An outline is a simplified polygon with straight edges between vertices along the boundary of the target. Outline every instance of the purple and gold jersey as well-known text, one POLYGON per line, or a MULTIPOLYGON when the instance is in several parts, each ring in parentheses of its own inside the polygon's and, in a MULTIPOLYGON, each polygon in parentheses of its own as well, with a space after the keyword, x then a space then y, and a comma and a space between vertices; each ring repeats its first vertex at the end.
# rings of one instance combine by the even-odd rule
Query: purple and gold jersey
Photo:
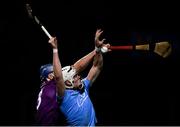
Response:
POLYGON ((38 96, 37 105, 36 110, 37 108, 36 119, 36 123, 39 125, 56 125, 58 122, 59 114, 59 110, 56 94, 56 85, 54 80, 50 81, 46 83, 41 87, 41 91, 40 91, 38 96))

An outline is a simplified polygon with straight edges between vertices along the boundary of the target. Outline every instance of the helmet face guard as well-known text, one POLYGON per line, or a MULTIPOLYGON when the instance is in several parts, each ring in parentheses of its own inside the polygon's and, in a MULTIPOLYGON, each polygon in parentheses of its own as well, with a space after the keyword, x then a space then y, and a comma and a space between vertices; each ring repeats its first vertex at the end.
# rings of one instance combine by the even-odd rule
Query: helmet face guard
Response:
POLYGON ((68 80, 71 84, 72 85, 67 85, 65 82, 65 87, 68 88, 74 88, 74 83, 73 82, 74 78, 72 78, 76 75, 76 71, 73 67, 69 66, 66 66, 62 68, 62 71, 64 82, 68 80))
MULTIPOLYGON (((74 76, 77 74, 76 69, 71 66, 66 66, 62 68, 62 71, 64 82, 68 80, 70 83, 70 84, 65 83, 65 87, 68 89, 77 89, 77 88, 74 87, 74 81, 73 83, 74 79, 74 76)), ((78 89, 80 89, 80 90, 84 88, 84 85, 81 79, 81 85, 78 86, 78 89)))
POLYGON ((52 64, 44 64, 46 65, 42 65, 40 68, 40 78, 42 82, 44 80, 49 76, 47 75, 53 72, 53 68, 52 64))

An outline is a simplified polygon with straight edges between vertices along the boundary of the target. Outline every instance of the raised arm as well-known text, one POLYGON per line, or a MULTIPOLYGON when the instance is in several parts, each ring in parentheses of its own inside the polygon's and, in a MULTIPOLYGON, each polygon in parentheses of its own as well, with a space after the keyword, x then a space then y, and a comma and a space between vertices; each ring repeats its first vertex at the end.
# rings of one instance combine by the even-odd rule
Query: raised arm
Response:
POLYGON ((65 87, 62 73, 62 69, 58 53, 58 46, 56 37, 52 37, 49 41, 49 42, 51 45, 53 49, 53 67, 55 78, 57 84, 55 85, 57 85, 58 93, 59 96, 63 96, 64 95, 65 87))
MULTIPOLYGON (((91 81, 93 84, 94 82, 99 75, 102 69, 103 65, 103 58, 100 48, 103 46, 105 46, 109 49, 110 45, 108 44, 103 44, 105 40, 106 39, 102 39, 100 42, 99 38, 103 31, 102 32, 99 28, 96 32, 95 37, 95 48, 96 46, 95 50, 95 54, 92 67, 91 68, 88 74, 87 79, 91 81)), ((107 50, 109 51, 111 50, 107 50)))
POLYGON ((83 71, 89 64, 93 59, 94 55, 95 55, 95 51, 93 49, 93 51, 89 53, 74 63, 74 65, 73 65, 77 72, 78 73, 83 71))
MULTIPOLYGON (((77 72, 77 73, 82 72, 85 68, 86 70, 86 67, 90 64, 94 57, 96 53, 96 51, 94 50, 92 51, 80 59, 73 64, 75 65, 73 65, 77 72)), ((112 51, 110 49, 110 45, 108 44, 103 44, 103 43, 105 39, 104 39, 101 41, 99 41, 99 37, 103 31, 99 30, 97 30, 95 38, 95 42, 97 42, 97 44, 99 47, 100 48, 102 46, 106 46, 108 49, 108 51, 112 51)))

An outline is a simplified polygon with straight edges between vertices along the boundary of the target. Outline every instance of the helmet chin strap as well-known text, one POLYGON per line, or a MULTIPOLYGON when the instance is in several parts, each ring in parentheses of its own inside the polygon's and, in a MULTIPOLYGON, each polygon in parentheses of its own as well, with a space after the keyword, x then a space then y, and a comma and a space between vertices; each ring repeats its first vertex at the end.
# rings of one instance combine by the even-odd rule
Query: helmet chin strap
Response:
POLYGON ((78 86, 80 90, 84 88, 84 84, 81 80, 81 84, 78 86))

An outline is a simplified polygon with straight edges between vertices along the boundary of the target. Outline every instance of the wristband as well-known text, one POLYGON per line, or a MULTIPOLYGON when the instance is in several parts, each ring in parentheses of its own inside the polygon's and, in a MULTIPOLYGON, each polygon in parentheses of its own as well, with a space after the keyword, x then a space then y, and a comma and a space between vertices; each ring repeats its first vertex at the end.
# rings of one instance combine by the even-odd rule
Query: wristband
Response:
POLYGON ((53 53, 57 53, 58 51, 58 49, 53 49, 53 53))
POLYGON ((95 51, 98 53, 102 52, 101 51, 101 48, 95 47, 95 51))

